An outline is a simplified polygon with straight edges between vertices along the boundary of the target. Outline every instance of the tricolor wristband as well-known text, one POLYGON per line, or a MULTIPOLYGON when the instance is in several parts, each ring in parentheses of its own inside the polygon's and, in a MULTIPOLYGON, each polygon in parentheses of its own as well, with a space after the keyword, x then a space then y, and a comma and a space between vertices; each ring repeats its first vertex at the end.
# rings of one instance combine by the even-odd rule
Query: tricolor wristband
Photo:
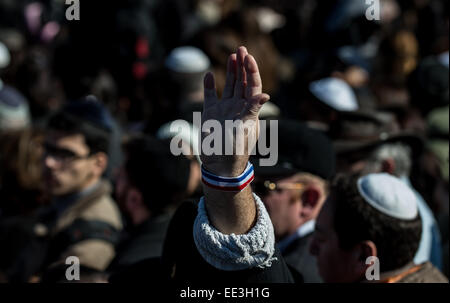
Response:
POLYGON ((253 166, 249 161, 247 166, 243 173, 236 177, 224 177, 218 176, 206 170, 203 166, 201 167, 202 173, 202 182, 206 185, 212 188, 224 191, 237 191, 235 192, 241 191, 249 184, 253 181, 254 177, 254 171, 253 166))

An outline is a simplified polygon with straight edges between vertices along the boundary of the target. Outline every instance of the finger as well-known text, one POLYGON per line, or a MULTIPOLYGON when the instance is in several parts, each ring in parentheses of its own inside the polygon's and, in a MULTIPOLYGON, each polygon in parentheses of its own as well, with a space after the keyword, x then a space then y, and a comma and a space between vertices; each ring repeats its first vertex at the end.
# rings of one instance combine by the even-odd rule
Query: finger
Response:
POLYGON ((222 95, 222 99, 227 99, 232 97, 233 95, 235 82, 236 80, 237 57, 235 53, 229 56, 227 64, 227 69, 226 80, 224 90, 222 95))
POLYGON ((237 69, 236 73, 237 78, 235 83, 234 92, 234 97, 239 98, 240 98, 244 97, 244 91, 246 83, 246 77, 244 65, 244 60, 245 58, 248 54, 247 49, 243 46, 242 46, 238 48, 237 53, 237 69))
POLYGON ((217 99, 217 95, 215 85, 214 77, 212 73, 210 72, 209 72, 205 75, 204 80, 204 108, 206 108, 216 103, 217 99))
POLYGON ((270 100, 270 96, 267 94, 263 93, 261 94, 255 95, 250 98, 247 106, 247 110, 249 114, 255 117, 257 117, 261 108, 266 102, 270 100))
POLYGON ((254 96, 262 93, 262 83, 257 63, 253 56, 249 55, 247 55, 244 62, 245 70, 246 71, 247 83, 245 90, 245 99, 249 99, 254 96))

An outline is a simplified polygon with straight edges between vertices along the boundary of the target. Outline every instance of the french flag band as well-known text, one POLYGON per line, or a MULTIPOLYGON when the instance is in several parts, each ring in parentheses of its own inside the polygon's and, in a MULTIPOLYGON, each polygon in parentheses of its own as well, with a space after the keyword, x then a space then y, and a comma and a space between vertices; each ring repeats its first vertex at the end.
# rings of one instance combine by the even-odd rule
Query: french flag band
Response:
POLYGON ((202 180, 204 184, 208 186, 219 190, 226 191, 235 191, 237 192, 242 190, 249 184, 253 181, 254 177, 254 169, 252 164, 249 161, 246 168, 242 174, 236 177, 226 177, 218 176, 206 170, 203 166, 201 167, 202 173, 202 180))

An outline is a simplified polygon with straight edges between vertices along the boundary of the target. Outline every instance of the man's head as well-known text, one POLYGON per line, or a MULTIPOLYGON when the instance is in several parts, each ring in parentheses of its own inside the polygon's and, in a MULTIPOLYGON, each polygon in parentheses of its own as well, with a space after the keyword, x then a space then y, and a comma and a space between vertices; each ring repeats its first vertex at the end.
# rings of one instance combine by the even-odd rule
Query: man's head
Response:
POLYGON ((310 247, 311 253, 317 257, 319 272, 325 282, 357 282, 364 279, 366 271, 370 265, 365 263, 368 257, 374 256, 379 259, 380 271, 384 272, 399 269, 412 261, 419 245, 421 234, 421 222, 416 203, 416 197, 409 187, 398 179, 387 174, 373 174, 362 177, 338 177, 333 183, 330 189, 330 195, 318 217, 313 240, 310 247))
MULTIPOLYGON (((301 123, 289 120, 278 120, 278 138, 279 152, 277 165, 271 166, 256 166, 256 179, 254 183, 255 192, 261 197, 266 206, 274 226, 276 238, 279 240, 293 233, 303 224, 316 218, 327 196, 327 181, 334 173, 335 157, 331 143, 322 132, 312 129, 301 123)), ((258 165, 258 160, 253 162, 258 165)))
POLYGON ((276 238, 281 239, 293 233, 302 225, 307 222, 316 218, 328 194, 327 182, 320 177, 307 173, 300 172, 291 176, 276 178, 272 180, 265 180, 261 187, 255 189, 261 196, 270 215, 274 227, 276 238))
POLYGON ((175 90, 179 95, 178 97, 182 99, 181 102, 194 101, 199 102, 203 101, 203 79, 204 75, 210 67, 210 61, 206 54, 201 50, 195 47, 189 46, 181 46, 183 47, 178 47, 172 50, 165 60, 165 66, 168 72, 171 84, 178 89, 175 90))
POLYGON ((304 121, 313 121, 323 123, 328 126, 335 120, 340 112, 354 111, 358 109, 358 104, 352 88, 344 81, 335 77, 328 77, 310 83, 302 98, 302 101, 299 106, 299 110, 300 118, 304 121))
POLYGON ((44 157, 43 161, 45 182, 50 194, 57 196, 73 193, 81 191, 98 182, 107 166, 108 160, 108 152, 110 129, 109 121, 105 118, 102 106, 96 101, 84 99, 69 104, 59 112, 50 118, 47 128, 47 133, 44 144, 44 157))
POLYGON ((331 135, 334 139, 334 145, 337 155, 337 170, 339 173, 356 174, 362 174, 385 172, 399 177, 408 176, 410 172, 413 158, 420 154, 422 143, 420 137, 405 131, 401 131, 395 117, 391 114, 383 112, 357 112, 341 115, 339 120, 334 126, 331 135))
POLYGON ((338 171, 344 173, 366 175, 364 174, 385 172, 398 177, 409 176, 412 164, 412 160, 411 148, 407 145, 400 142, 396 142, 392 143, 385 143, 367 150, 338 156, 338 171))
POLYGON ((152 216, 154 217, 163 213, 171 212, 176 206, 178 202, 194 191, 199 184, 200 176, 200 170, 195 160, 190 160, 183 155, 175 156, 171 154, 169 143, 150 137, 137 137, 130 140, 125 146, 126 158, 124 166, 121 168, 116 185, 116 194, 119 205, 127 217, 135 225, 141 223, 152 216))

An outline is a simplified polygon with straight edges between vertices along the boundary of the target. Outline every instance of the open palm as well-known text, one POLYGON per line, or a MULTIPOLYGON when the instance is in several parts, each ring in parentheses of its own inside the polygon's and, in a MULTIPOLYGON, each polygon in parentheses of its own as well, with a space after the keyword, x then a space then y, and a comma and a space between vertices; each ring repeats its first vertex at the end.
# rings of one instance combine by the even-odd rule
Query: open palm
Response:
MULTIPOLYGON (((217 96, 214 78, 212 73, 208 73, 205 77, 204 82, 204 107, 202 117, 202 124, 209 120, 217 120, 221 125, 223 131, 225 128, 225 121, 229 120, 233 121, 240 120, 244 123, 251 122, 252 127, 248 128, 243 135, 246 153, 242 154, 234 152, 233 155, 215 154, 211 155, 201 154, 201 159, 203 164, 208 169, 219 174, 232 176, 240 174, 244 170, 248 160, 249 156, 247 151, 252 150, 256 141, 248 139, 256 134, 256 139, 259 131, 258 116, 260 109, 264 103, 268 101, 270 97, 266 94, 262 93, 262 84, 258 66, 254 58, 247 52, 246 48, 241 46, 235 54, 231 54, 228 59, 226 81, 224 90, 221 100, 217 96)), ((202 132, 202 141, 210 134, 207 132, 202 132)), ((235 135, 231 141, 235 142, 235 135)), ((225 139, 225 133, 221 136, 225 139)))

